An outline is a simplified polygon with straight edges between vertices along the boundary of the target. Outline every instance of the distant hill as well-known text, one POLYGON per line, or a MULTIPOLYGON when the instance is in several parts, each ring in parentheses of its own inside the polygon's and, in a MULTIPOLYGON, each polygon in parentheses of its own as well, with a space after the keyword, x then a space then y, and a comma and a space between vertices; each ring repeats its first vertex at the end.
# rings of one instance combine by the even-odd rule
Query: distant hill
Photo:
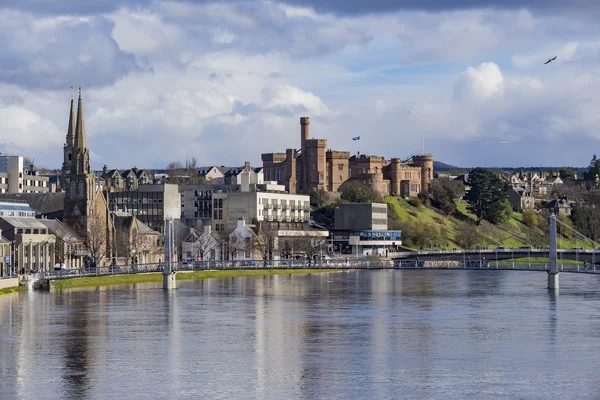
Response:
POLYGON ((451 165, 438 161, 434 161, 434 171, 442 171, 459 170, 464 168, 462 168, 451 165))

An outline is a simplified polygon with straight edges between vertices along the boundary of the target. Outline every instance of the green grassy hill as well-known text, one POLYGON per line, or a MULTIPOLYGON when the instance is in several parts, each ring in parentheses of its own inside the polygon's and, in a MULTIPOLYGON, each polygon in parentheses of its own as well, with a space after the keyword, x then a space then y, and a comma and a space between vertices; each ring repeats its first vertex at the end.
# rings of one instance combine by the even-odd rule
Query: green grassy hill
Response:
MULTIPOLYGON (((409 238, 412 232, 418 231, 421 235, 433 237, 432 243, 422 246, 426 248, 433 246, 437 249, 457 249, 461 248, 456 239, 457 232, 465 222, 470 222, 479 239, 479 246, 487 247, 492 249, 497 247, 516 248, 524 246, 543 247, 548 247, 548 236, 543 229, 531 228, 523 223, 522 213, 514 213, 508 221, 497 225, 484 221, 479 226, 475 226, 476 217, 467 211, 466 203, 457 203, 457 212, 451 216, 444 215, 436 209, 422 205, 413 205, 405 199, 394 197, 387 197, 384 201, 388 204, 390 229, 398 228, 403 230, 404 243, 406 248, 417 249, 422 245, 414 245, 409 238)), ((580 247, 585 248, 591 248, 591 243, 561 236, 559 231, 558 246, 563 249, 580 247)))

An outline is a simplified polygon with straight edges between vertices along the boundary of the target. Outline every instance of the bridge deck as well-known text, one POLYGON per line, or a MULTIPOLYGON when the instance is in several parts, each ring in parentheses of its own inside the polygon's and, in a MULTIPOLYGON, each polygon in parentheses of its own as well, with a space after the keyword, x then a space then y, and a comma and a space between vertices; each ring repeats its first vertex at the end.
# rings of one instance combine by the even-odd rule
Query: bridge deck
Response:
MULTIPOLYGON (((277 261, 224 261, 200 262, 192 265, 186 264, 175 264, 175 271, 229 270, 308 269, 361 269, 434 270, 507 270, 540 272, 549 271, 549 265, 545 263, 514 263, 503 261, 465 261, 467 262, 445 260, 429 261, 403 261, 383 259, 379 260, 352 259, 354 260, 331 260, 319 262, 277 261)), ((146 264, 142 265, 115 267, 104 267, 70 270, 48 271, 36 274, 36 278, 49 280, 96 276, 118 275, 162 272, 163 268, 161 264, 146 264)), ((600 274, 600 267, 593 265, 588 265, 564 263, 558 263, 559 272, 594 274, 600 274)))

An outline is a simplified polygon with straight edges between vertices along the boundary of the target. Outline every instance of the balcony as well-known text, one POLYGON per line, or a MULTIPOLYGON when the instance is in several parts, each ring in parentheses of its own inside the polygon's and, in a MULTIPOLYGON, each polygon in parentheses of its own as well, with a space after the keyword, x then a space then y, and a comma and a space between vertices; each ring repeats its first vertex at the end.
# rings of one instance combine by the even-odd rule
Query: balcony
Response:
POLYGON ((276 204, 274 207, 275 209, 280 210, 282 209, 282 205, 280 204, 276 204))
POLYGON ((264 204, 263 208, 266 209, 272 209, 273 207, 273 205, 269 203, 268 204, 264 204))

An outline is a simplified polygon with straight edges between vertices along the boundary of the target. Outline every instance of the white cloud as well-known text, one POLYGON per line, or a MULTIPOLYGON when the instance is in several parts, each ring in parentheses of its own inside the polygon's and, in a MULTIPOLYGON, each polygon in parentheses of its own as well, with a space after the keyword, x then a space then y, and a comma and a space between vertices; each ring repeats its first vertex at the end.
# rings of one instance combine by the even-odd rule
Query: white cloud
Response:
MULTIPOLYGON (((15 123, 0 117, 0 140, 49 166, 60 166, 69 100, 68 84, 83 84, 88 133, 96 165, 161 167, 173 159, 195 156, 202 164, 240 164, 247 159, 259 164, 260 153, 298 146, 299 116, 313 116, 313 135, 328 139, 330 148, 404 157, 421 150, 421 137, 425 134, 426 148, 443 161, 467 164, 524 164, 555 160, 554 152, 530 151, 566 141, 587 151, 599 140, 596 71, 600 57, 600 28, 585 23, 569 24, 569 16, 542 15, 528 11, 473 10, 432 13, 410 11, 347 17, 267 1, 218 4, 194 4, 190 2, 160 2, 137 8, 122 8, 105 15, 42 17, 0 9, 0 38, 9 38, 0 57, 0 116, 15 116, 15 123), (55 150, 42 149, 32 136, 47 131, 55 150), (497 145, 505 137, 520 145, 502 154, 497 145), (554 51, 560 57, 549 67, 538 64, 554 51), (361 136, 360 144, 350 140, 352 136, 361 136)), ((574 163, 575 152, 559 163, 574 163)))
POLYGON ((502 95, 504 88, 504 77, 498 65, 492 62, 484 62, 478 67, 469 67, 466 72, 462 75, 457 84, 455 89, 455 93, 458 99, 464 101, 484 101, 496 95, 502 95))

